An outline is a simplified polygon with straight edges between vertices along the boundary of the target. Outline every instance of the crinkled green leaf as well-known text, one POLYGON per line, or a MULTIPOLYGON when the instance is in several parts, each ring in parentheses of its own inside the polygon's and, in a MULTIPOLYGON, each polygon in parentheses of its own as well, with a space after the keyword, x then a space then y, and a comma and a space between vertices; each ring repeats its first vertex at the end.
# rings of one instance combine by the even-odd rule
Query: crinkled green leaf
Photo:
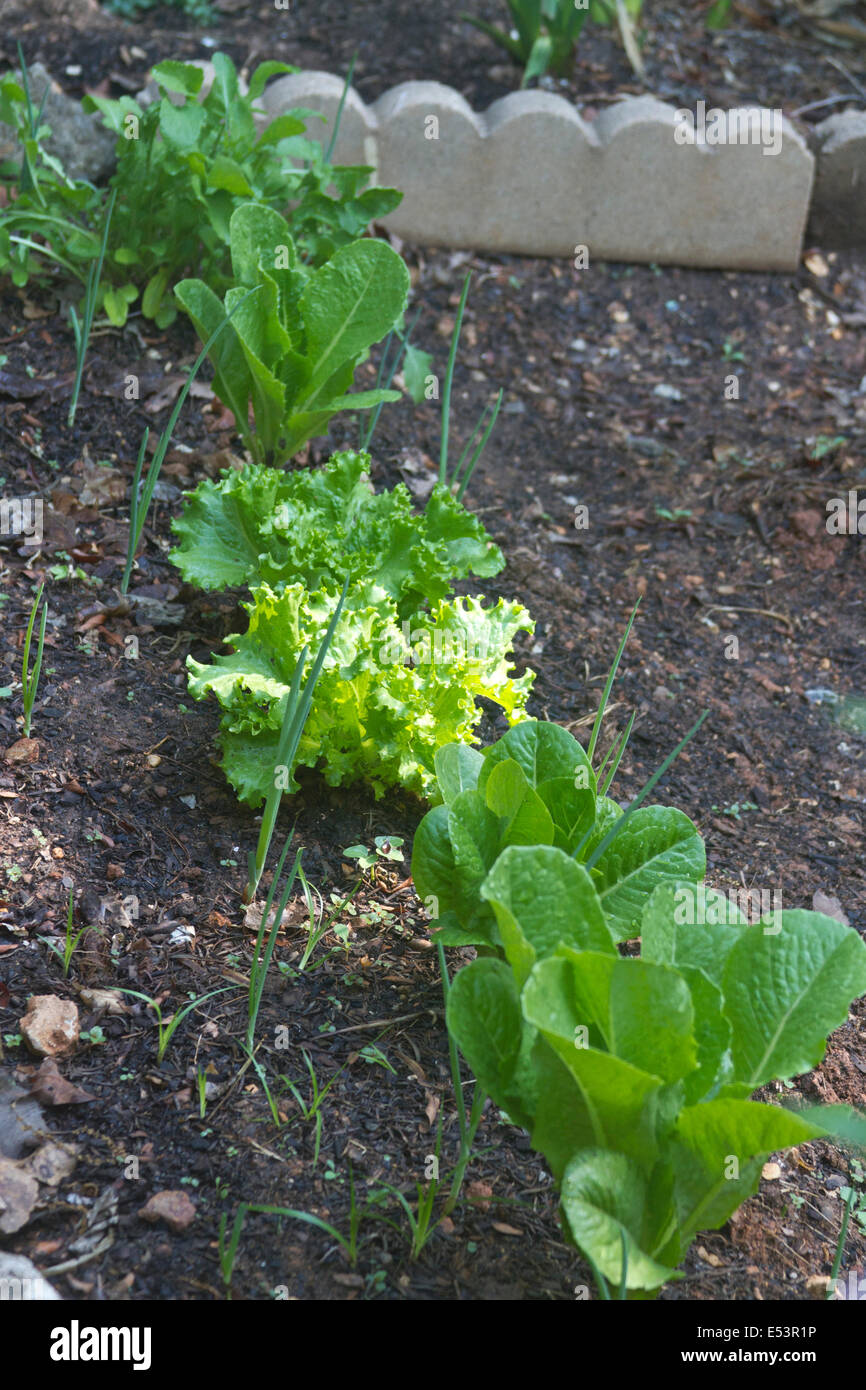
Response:
MULTIPOLYGON (((536 961, 551 955, 562 945, 581 950, 615 953, 615 947, 591 878, 584 867, 553 847, 512 845, 499 856, 481 888, 481 894, 494 908, 505 952, 519 985, 523 985, 536 961)), ((500 764, 496 772, 508 765, 500 764)))
POLYGON ((623 1244, 625 1248, 626 1288, 654 1290, 669 1280, 682 1278, 683 1274, 656 1261, 642 1244, 643 1229, 649 1220, 647 1182, 639 1167, 625 1155, 608 1150, 591 1148, 577 1152, 568 1164, 563 1175, 561 1196, 563 1212, 574 1241, 590 1258, 599 1272, 618 1289, 623 1281, 623 1244))
POLYGON ((820 913, 795 910, 781 913, 781 930, 759 923, 741 930, 726 960, 723 981, 725 1014, 731 1024, 734 1077, 755 1089, 769 1079, 786 1079, 812 1069, 822 1061, 828 1035, 846 1021, 851 1002, 866 992, 866 946, 854 929, 820 913))
MULTIPOLYGON (((431 651, 443 653, 442 659, 416 664, 385 658, 401 646, 396 605, 382 587, 368 581, 352 585, 325 660, 314 703, 298 748, 297 766, 320 766, 331 786, 366 780, 379 795, 388 786, 402 785, 419 793, 435 787, 434 753, 445 744, 472 738, 482 712, 475 702, 475 690, 500 703, 510 718, 522 718, 526 695, 524 683, 510 680, 506 646, 517 629, 529 622, 518 606, 497 604, 486 610, 478 603, 475 623, 489 622, 487 665, 480 672, 457 652, 446 652, 445 642, 455 619, 450 605, 442 603, 422 621, 431 651)), ((235 649, 206 666, 189 659, 190 689, 196 699, 213 692, 222 704, 221 738, 224 771, 243 799, 256 806, 273 783, 272 736, 280 726, 295 664, 304 645, 317 649, 336 604, 339 590, 327 583, 311 593, 301 585, 290 585, 278 593, 265 584, 253 591, 248 632, 226 639, 235 649)), ((485 861, 478 871, 482 878, 490 865, 485 861)))
MULTIPOLYGON (((647 897, 658 883, 667 879, 696 881, 704 877, 706 861, 703 841, 689 818, 675 808, 655 806, 637 808, 594 866, 592 873, 612 929, 619 941, 637 935, 647 897)), ((604 832, 596 831, 581 852, 581 859, 588 859, 604 832)))

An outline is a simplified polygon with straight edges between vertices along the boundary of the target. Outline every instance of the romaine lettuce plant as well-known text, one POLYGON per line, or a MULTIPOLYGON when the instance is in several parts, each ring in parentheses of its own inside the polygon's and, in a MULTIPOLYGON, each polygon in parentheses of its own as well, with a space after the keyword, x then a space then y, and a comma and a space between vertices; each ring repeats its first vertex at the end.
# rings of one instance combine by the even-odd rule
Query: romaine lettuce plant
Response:
POLYGON ((422 514, 413 514, 411 496, 403 485, 377 495, 368 482, 369 455, 348 451, 336 454, 324 470, 289 472, 252 466, 198 485, 174 527, 183 540, 172 557, 187 580, 207 589, 246 583, 253 588, 248 632, 228 639, 236 650, 205 665, 189 659, 190 690, 197 699, 214 692, 222 707, 223 768, 242 800, 257 806, 272 784, 276 742, 290 679, 303 645, 317 646, 334 610, 339 586, 348 578, 350 585, 298 752, 299 765, 322 765, 326 780, 334 786, 365 779, 377 793, 398 784, 423 794, 435 787, 435 750, 457 739, 471 741, 482 713, 475 700, 481 695, 499 704, 512 724, 522 718, 534 673, 511 676, 511 647, 517 633, 534 627, 522 605, 503 601, 488 606, 479 598, 450 598, 452 579, 498 573, 505 561, 480 524, 445 488, 435 487, 422 514))
POLYGON ((722 896, 698 886, 704 871, 704 844, 682 813, 657 807, 636 810, 596 862, 591 846, 601 844, 620 809, 596 795, 596 782, 583 748, 560 727, 526 720, 483 754, 459 745, 440 750, 435 759, 442 804, 429 811, 416 836, 412 866, 417 888, 438 915, 440 942, 480 945, 479 958, 458 972, 449 992, 447 1026, 485 1093, 529 1134, 560 1186, 564 1228, 587 1258, 603 1291, 607 1280, 641 1298, 681 1275, 677 1269, 698 1231, 719 1227, 756 1188, 767 1155, 814 1138, 864 1132, 863 1118, 832 1109, 801 1114, 749 1099, 767 1081, 791 1079, 821 1062, 829 1032, 845 1021, 850 1002, 866 991, 866 948, 855 931, 815 912, 788 911, 751 924, 722 896), (640 934, 641 956, 621 956, 619 941, 640 934))
POLYGON ((400 397, 397 391, 373 390, 347 395, 358 365, 402 317, 409 289, 409 273, 402 259, 385 242, 369 239, 353 242, 337 251, 326 265, 314 271, 301 264, 285 220, 269 208, 250 202, 233 212, 230 223, 231 253, 235 284, 222 300, 200 279, 182 280, 175 288, 176 295, 204 342, 252 287, 260 292, 238 312, 212 349, 215 394, 233 411, 240 434, 256 463, 283 464, 310 438, 325 433, 330 417, 344 409, 365 409, 400 397), (251 409, 255 419, 254 431, 248 422, 251 409))
POLYGON ((602 906, 610 937, 617 942, 636 935, 645 898, 660 881, 704 878, 706 853, 700 836, 688 817, 674 807, 642 806, 632 812, 619 834, 595 858, 604 838, 623 813, 615 801, 598 793, 596 775, 581 744, 560 725, 527 719, 482 753, 457 746, 442 749, 435 759, 441 802, 424 817, 415 836, 412 869, 419 897, 432 905, 434 925, 447 945, 476 944, 504 950, 501 926, 480 888, 502 853, 510 845, 553 846, 589 881, 602 906))
POLYGON ((698 1231, 719 1228, 758 1186, 762 1163, 773 1152, 836 1132, 835 1116, 804 1115, 748 1099, 756 1089, 772 1079, 788 1080, 820 1063, 829 1033, 846 1020, 849 1004, 866 990, 866 948, 855 931, 815 912, 783 911, 780 922, 747 924, 730 909, 699 925, 684 924, 678 900, 694 891, 694 884, 661 883, 645 903, 640 925, 641 956, 623 958, 591 876, 562 849, 516 845, 506 849, 481 887, 501 932, 506 960, 481 958, 458 973, 449 998, 448 1025, 485 1091, 530 1134, 560 1186, 564 1226, 601 1278, 644 1294, 681 1275, 676 1271, 698 1231))

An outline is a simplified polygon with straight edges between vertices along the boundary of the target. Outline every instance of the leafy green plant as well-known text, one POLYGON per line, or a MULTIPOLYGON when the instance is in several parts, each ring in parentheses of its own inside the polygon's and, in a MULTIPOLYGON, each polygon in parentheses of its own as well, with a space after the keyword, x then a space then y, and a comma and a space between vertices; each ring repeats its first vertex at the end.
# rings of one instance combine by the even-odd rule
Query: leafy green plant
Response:
POLYGON ((631 621, 605 686, 587 753, 562 727, 527 719, 482 754, 461 744, 438 750, 435 760, 441 803, 428 812, 415 837, 412 868, 418 892, 431 912, 438 945, 477 945, 480 956, 459 972, 447 993, 446 1014, 452 1049, 460 1048, 484 1093, 529 1134, 560 1186, 564 1227, 595 1270, 602 1297, 609 1297, 608 1280, 624 1296, 648 1296, 673 1277, 697 1231, 721 1226, 758 1184, 763 1158, 782 1148, 842 1130, 838 1116, 827 1111, 798 1114, 748 1099, 771 1079, 787 1080, 819 1064, 829 1032, 845 1020, 849 1003, 866 989, 866 949, 855 931, 817 913, 790 911, 751 924, 723 896, 704 889, 705 847, 693 824, 677 809, 641 804, 679 751, 670 755, 624 813, 605 794, 632 725, 615 742, 597 773, 592 765, 601 723, 631 621), (639 935, 641 955, 621 956, 617 945, 639 935))
POLYGON ((226 54, 214 54, 215 79, 205 99, 198 101, 204 75, 197 66, 167 60, 152 69, 160 98, 144 108, 127 95, 118 100, 88 95, 83 108, 100 111, 105 125, 117 134, 118 168, 111 182, 119 193, 108 262, 114 282, 103 299, 110 320, 121 325, 143 286, 142 312, 165 327, 177 313, 170 287, 184 271, 198 273, 212 287, 222 291, 232 283, 229 262, 230 221, 233 211, 250 200, 276 212, 289 208, 293 233, 306 258, 319 265, 337 249, 363 233, 371 221, 394 209, 402 197, 396 189, 363 188, 372 170, 365 166, 332 167, 324 157, 321 145, 305 136, 306 122, 316 112, 284 112, 259 134, 256 124, 257 104, 269 77, 296 70, 280 62, 261 63, 251 75, 248 93, 241 93, 235 68, 226 54))
POLYGON ((0 180, 6 191, 6 205, 0 208, 0 274, 8 274, 15 286, 22 287, 47 269, 46 263, 58 266, 68 275, 86 285, 91 265, 99 255, 100 239, 91 226, 100 219, 105 195, 87 181, 69 179, 57 158, 49 154, 43 146, 52 129, 42 121, 47 89, 38 112, 33 105, 28 70, 19 45, 20 81, 11 73, 0 80, 0 120, 17 131, 21 152, 20 163, 9 160, 0 165, 0 180))
POLYGON ((344 245, 323 267, 313 271, 301 264, 285 219, 264 206, 248 202, 231 214, 230 229, 232 263, 236 285, 226 293, 224 306, 209 285, 198 279, 181 281, 174 290, 204 342, 230 314, 250 287, 261 289, 255 304, 241 309, 225 336, 212 348, 215 393, 234 414, 238 430, 256 463, 283 464, 311 437, 325 433, 330 417, 345 409, 369 409, 383 401, 399 399, 399 392, 376 390, 346 394, 371 345, 385 336, 402 316, 409 288, 409 275, 403 260, 386 243, 369 239, 344 245), (255 431, 248 424, 251 409, 255 419, 255 431))
POLYGON ((627 821, 618 804, 599 792, 596 774, 581 744, 558 725, 526 719, 483 753, 457 743, 436 752, 435 764, 441 802, 423 818, 414 840, 412 871, 419 897, 429 905, 440 940, 446 945, 475 944, 505 950, 495 913, 480 888, 504 849, 516 844, 554 847, 570 861, 575 893, 580 896, 586 875, 603 903, 606 924, 595 923, 601 940, 626 940, 636 934, 646 894, 666 879, 702 880, 705 870, 705 850, 694 824, 674 807, 632 805, 627 821))
POLYGON ((762 1160, 775 1151, 833 1131, 791 1112, 747 1099, 762 1084, 806 1072, 821 1060, 828 1032, 846 1020, 849 1003, 866 989, 866 949, 855 932, 818 913, 782 912, 781 928, 739 920, 729 906, 699 925, 683 923, 680 897, 695 892, 691 884, 661 883, 645 902, 640 924, 641 956, 622 958, 615 947, 617 932, 589 875, 561 849, 514 845, 505 851, 481 888, 495 914, 507 959, 481 958, 457 974, 449 1001, 448 1025, 478 1078, 499 1106, 529 1131, 561 1187, 565 1228, 606 1279, 620 1282, 625 1244, 628 1289, 652 1291, 672 1277, 698 1230, 720 1227, 759 1183, 762 1160))
POLYGON ((73 890, 70 888, 65 933, 64 944, 62 949, 48 938, 41 937, 62 962, 64 978, 67 978, 73 955, 81 937, 89 928, 86 922, 77 932, 73 932, 74 903, 73 890))
POLYGON ((364 844, 355 844, 343 850, 345 858, 355 859, 362 870, 371 874, 371 879, 375 882, 376 870, 381 860, 396 862, 403 862, 405 857, 402 851, 403 838, 394 836, 377 836, 374 840, 374 846, 368 849, 364 844))
POLYGON ((215 996, 231 989, 234 986, 225 986, 193 998, 189 1003, 167 1018, 163 1017, 161 1006, 157 999, 139 991, 118 987, 119 992, 142 1000, 155 1013, 158 1031, 157 1059, 159 1063, 163 1061, 172 1037, 178 1027, 193 1009, 215 996))
POLYGON ((297 583, 312 593, 327 583, 375 582, 395 604, 400 621, 414 616, 425 603, 448 597, 453 579, 492 577, 504 568, 504 558, 479 521, 443 488, 434 488, 422 512, 414 513, 412 497, 404 484, 376 494, 369 481, 370 455, 347 450, 334 453, 323 469, 290 472, 253 466, 223 472, 217 481, 205 480, 187 495, 183 513, 171 526, 181 543, 170 555, 186 582, 210 591, 246 584, 254 590, 266 582, 276 594, 297 583))
POLYGON ((502 600, 487 609, 478 598, 446 599, 453 577, 495 574, 503 560, 481 525, 443 488, 435 488, 422 515, 413 514, 411 496, 401 484, 389 493, 372 494, 367 480, 368 456, 347 452, 335 455, 324 471, 292 473, 249 467, 197 487, 175 527, 183 542, 172 556, 187 580, 211 589, 247 581, 253 588, 248 632, 228 638, 235 651, 206 665, 189 661, 190 691, 198 700, 213 691, 224 710, 221 728, 224 770, 243 801, 256 806, 271 788, 277 736, 298 653, 305 644, 316 645, 334 615, 338 583, 350 580, 344 606, 323 666, 318 697, 298 746, 298 765, 324 764, 325 777, 333 786, 366 779, 380 795, 386 786, 402 784, 421 792, 434 785, 433 754, 441 744, 472 735, 480 717, 477 695, 499 702, 511 723, 522 718, 533 676, 509 677, 511 646, 517 631, 533 629, 523 606, 502 600))
POLYGON ((521 87, 550 70, 560 77, 568 74, 573 62, 575 48, 590 12, 585 3, 579 6, 572 0, 507 0, 511 23, 510 30, 500 29, 486 21, 466 14, 461 16, 493 40, 525 69, 521 87))
POLYGON ((36 699, 41 671, 45 636, 48 613, 47 600, 42 609, 36 655, 32 671, 30 669, 30 654, 32 637, 36 615, 39 609, 45 582, 41 581, 31 611, 24 641, 21 672, 22 702, 24 715, 23 736, 29 739, 31 730, 32 711, 36 699))

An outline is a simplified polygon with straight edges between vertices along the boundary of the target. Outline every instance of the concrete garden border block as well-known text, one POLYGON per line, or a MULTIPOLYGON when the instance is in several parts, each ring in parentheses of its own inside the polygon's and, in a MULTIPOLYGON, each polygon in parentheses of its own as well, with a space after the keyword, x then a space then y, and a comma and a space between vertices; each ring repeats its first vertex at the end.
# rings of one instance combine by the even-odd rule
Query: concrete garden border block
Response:
POLYGON ((866 244, 866 111, 851 111, 831 116, 815 128, 814 139, 817 156, 817 174, 809 228, 810 239, 831 247, 851 247, 866 244))
MULTIPOLYGON (((482 237, 484 249, 552 256, 573 256, 575 245, 585 241, 588 210, 583 192, 592 186, 593 149, 597 142, 592 128, 568 103, 544 90, 513 93, 493 103, 484 117, 484 140, 480 152, 480 179, 467 193, 465 208, 467 242, 482 237)), ((391 216, 399 218, 400 208, 391 216)))
MULTIPOLYGON (((258 103, 268 114, 268 121, 260 122, 264 126, 277 116, 296 108, 305 108, 322 113, 327 119, 326 124, 313 118, 307 122, 307 135, 327 149, 345 81, 327 72, 307 71, 280 77, 266 88, 258 103)), ((346 98, 332 160, 337 165, 376 165, 375 117, 355 91, 350 89, 346 98)), ((387 180, 376 179, 380 184, 387 180)))
POLYGON ((725 111, 715 129, 727 131, 726 140, 714 144, 709 125, 684 121, 681 113, 650 96, 626 100, 604 112, 595 123, 598 141, 587 201, 590 207, 587 239, 592 254, 605 259, 737 269, 792 270, 798 263, 814 174, 814 159, 800 133, 779 114, 748 107, 725 111), (736 137, 761 136, 761 115, 767 140, 736 137))
POLYGON ((485 131, 484 122, 456 91, 436 82, 406 82, 386 92, 372 107, 377 123, 378 183, 399 188, 405 194, 400 205, 383 223, 400 236, 424 244, 460 247, 482 245, 477 220, 487 180, 485 176, 483 142, 485 131))
MULTIPOLYGON (((383 222, 396 235, 422 244, 570 258, 584 244, 597 259, 735 269, 792 270, 799 260, 816 163, 802 134, 778 112, 756 107, 688 114, 651 97, 627 98, 587 123, 564 97, 541 91, 513 93, 477 114, 457 91, 438 83, 409 81, 386 92, 369 109, 353 91, 346 100, 338 143, 339 161, 374 164, 378 183, 401 189, 404 201, 383 222)), ((281 78, 266 90, 262 102, 271 118, 299 104, 322 110, 332 122, 344 84, 331 74, 312 72, 281 78)))

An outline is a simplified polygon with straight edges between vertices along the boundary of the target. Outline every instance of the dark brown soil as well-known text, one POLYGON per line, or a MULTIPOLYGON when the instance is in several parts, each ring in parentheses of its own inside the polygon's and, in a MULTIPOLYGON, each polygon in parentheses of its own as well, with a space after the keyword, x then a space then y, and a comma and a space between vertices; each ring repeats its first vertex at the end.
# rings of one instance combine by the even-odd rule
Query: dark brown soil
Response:
MULTIPOLYGON (((41 0, 27 7, 13 0, 0 0, 6 26, 2 45, 9 62, 15 59, 15 40, 20 38, 28 63, 40 59, 60 77, 70 63, 82 66, 83 73, 61 78, 73 94, 108 78, 117 90, 137 91, 149 66, 167 56, 205 58, 217 47, 245 67, 273 57, 302 67, 344 74, 356 52, 355 87, 368 102, 405 79, 436 80, 456 88, 478 110, 519 87, 521 73, 501 48, 461 18, 465 14, 502 26, 507 10, 502 0, 461 0, 461 4, 399 0, 291 0, 288 10, 254 0, 216 0, 217 25, 194 26, 181 10, 159 6, 132 24, 88 7, 87 0, 41 0), (58 7, 73 17, 58 17, 58 7)), ((647 81, 638 81, 617 33, 589 22, 580 39, 573 75, 550 82, 586 109, 622 94, 648 91, 665 100, 692 107, 698 99, 725 106, 754 102, 796 113, 809 123, 866 101, 866 33, 861 6, 853 3, 824 20, 802 13, 826 7, 794 5, 793 0, 751 0, 735 4, 735 20, 727 30, 711 33, 704 28, 704 0, 679 5, 646 0, 640 30, 647 81)))
MULTIPOLYGON (((360 887, 345 942, 327 934, 303 975, 293 974, 305 937, 298 899, 265 994, 257 1033, 282 1119, 275 1125, 256 1073, 241 1066, 252 936, 238 908, 245 860, 258 829, 211 762, 216 711, 185 699, 184 657, 209 652, 236 623, 235 601, 182 591, 166 554, 180 493, 237 447, 215 403, 190 400, 169 456, 132 592, 180 605, 179 624, 118 610, 115 591, 125 555, 129 483, 144 424, 161 428, 172 405, 155 394, 194 359, 196 342, 184 323, 161 335, 147 326, 95 338, 75 430, 65 426, 74 351, 51 291, 0 291, 0 347, 19 386, 0 398, 0 469, 11 492, 39 491, 48 505, 46 545, 33 557, 4 540, 0 689, 18 680, 23 633, 37 580, 48 574, 51 619, 33 732, 40 748, 32 765, 0 767, 0 1033, 8 1036, 2 1073, 31 1064, 14 1040, 29 995, 54 993, 78 1001, 84 1028, 101 1027, 105 1041, 82 1045, 60 1070, 94 1099, 48 1110, 51 1133, 78 1146, 76 1170, 3 1246, 29 1255, 68 1298, 221 1299, 219 1217, 253 1201, 314 1213, 348 1232, 351 1181, 360 1198, 389 1181, 413 1199, 443 1114, 442 1172, 449 1176, 458 1145, 437 965, 404 863, 360 887), (118 986, 160 997, 165 1014, 228 984, 181 1023, 160 1066, 152 1015, 134 998, 121 1018, 95 1013, 80 990, 118 986), (301 1048, 328 1091, 319 1153, 279 1072, 308 1093, 301 1048), (147 1225, 137 1214, 151 1195, 185 1190, 198 1209, 187 1230, 147 1225), (67 979, 41 938, 63 932, 70 887, 82 936, 67 979), (109 1246, 96 1255, 72 1244, 85 1235, 98 1199, 110 1203, 109 1246), (142 401, 126 403, 118 386, 127 371, 142 376, 142 401), (202 1119, 195 1079, 200 1068, 215 1088, 202 1119), (375 1043, 394 1071, 363 1057, 375 1043)), ((659 795, 693 816, 707 841, 712 884, 781 890, 785 907, 811 907, 816 891, 837 899, 855 927, 866 929, 862 820, 866 783, 862 714, 866 677, 862 537, 826 533, 826 501, 864 485, 866 266, 852 258, 813 255, 796 276, 721 273, 469 257, 405 247, 422 313, 415 334, 442 370, 463 275, 475 270, 453 403, 459 440, 500 385, 505 409, 468 498, 506 553, 509 568, 486 591, 523 600, 538 624, 521 655, 538 672, 532 711, 585 733, 630 609, 643 596, 609 720, 611 738, 635 707, 638 719, 616 786, 621 799, 635 792, 705 707, 710 719, 664 780, 659 795), (841 726, 813 693, 823 687, 849 698, 841 726), (574 528, 575 506, 589 507, 589 529, 574 528), (724 400, 730 375, 739 377, 739 400, 724 400)), ((488 1112, 463 1201, 414 1262, 407 1228, 365 1221, 355 1270, 332 1238, 301 1221, 249 1216, 239 1245, 231 1284, 235 1299, 359 1299, 572 1299, 590 1275, 559 1235, 553 1189, 526 1138, 488 1112)), ((697 1241, 668 1300, 807 1299, 813 1278, 829 1274, 839 1232, 847 1160, 828 1144, 793 1152, 724 1230, 697 1241)), ((409 75, 446 79, 480 105, 500 93, 481 67, 497 60, 444 6, 320 4, 255 25, 243 10, 225 16, 218 43, 242 62, 278 56, 339 71, 358 44, 365 96, 409 75)), ((342 850, 383 833, 410 840, 424 807, 410 798, 333 791, 310 776, 280 822, 305 846, 304 869, 326 902, 356 883, 342 850)), ((119 44, 139 44, 149 59, 202 53, 198 34, 156 30, 151 20, 131 31, 109 20, 74 37, 62 27, 7 27, 6 49, 20 33, 28 60, 83 62, 93 84, 123 67, 119 44)), ((745 93, 773 101, 771 54, 795 54, 804 76, 784 78, 785 100, 804 102, 836 89, 819 50, 788 31, 743 29, 720 40, 752 55, 745 93)), ((437 408, 404 403, 383 411, 373 453, 376 485, 390 485, 438 453, 437 408)), ((832 1039, 824 1065, 790 1094, 862 1105, 866 1065, 863 1001, 832 1039)), ((599 92, 629 85, 615 45, 597 37, 585 46, 599 92)), ((682 19, 681 52, 721 73, 718 50, 682 19)), ((0 701, 0 748, 20 737, 18 692, 0 701)), ((650 54, 674 33, 671 7, 650 7, 650 54)), ((866 1237, 853 1223, 841 1271, 863 1269, 866 1237)), ((307 460, 356 437, 344 420, 307 460)))

